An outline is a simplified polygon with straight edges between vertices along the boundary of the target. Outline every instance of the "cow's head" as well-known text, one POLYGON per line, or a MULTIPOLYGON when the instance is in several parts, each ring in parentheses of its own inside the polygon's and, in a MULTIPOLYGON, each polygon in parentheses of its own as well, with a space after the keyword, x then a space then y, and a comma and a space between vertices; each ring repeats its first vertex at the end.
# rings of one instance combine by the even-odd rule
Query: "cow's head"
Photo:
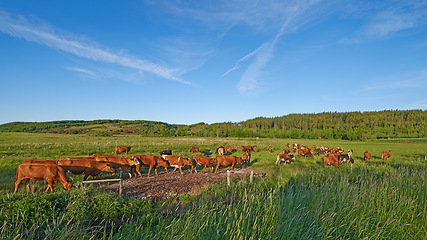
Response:
POLYGON ((132 157, 130 158, 126 158, 128 162, 128 163, 130 166, 135 165, 139 165, 140 163, 136 158, 132 157))

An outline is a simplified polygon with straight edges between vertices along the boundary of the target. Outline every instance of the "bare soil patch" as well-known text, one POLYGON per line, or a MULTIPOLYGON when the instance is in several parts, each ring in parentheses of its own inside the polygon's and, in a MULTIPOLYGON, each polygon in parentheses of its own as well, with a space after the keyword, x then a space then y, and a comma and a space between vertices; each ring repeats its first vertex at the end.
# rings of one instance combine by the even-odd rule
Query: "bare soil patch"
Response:
MULTIPOLYGON (((151 173, 149 178, 146 173, 141 177, 135 177, 123 180, 123 193, 125 196, 139 198, 146 197, 156 199, 166 199, 170 196, 184 194, 194 194, 199 190, 211 184, 217 184, 227 179, 227 174, 225 170, 219 173, 204 172, 198 171, 197 173, 183 172, 182 176, 178 171, 173 173, 169 169, 169 174, 163 171, 156 175, 155 173, 151 173)), ((239 169, 232 171, 230 170, 231 174, 230 175, 232 180, 237 179, 241 179, 246 176, 250 176, 250 172, 254 170, 254 178, 259 177, 264 177, 265 173, 260 172, 259 170, 245 169, 239 169)), ((119 183, 115 183, 106 187, 106 190, 110 190, 118 192, 119 187, 119 183)))

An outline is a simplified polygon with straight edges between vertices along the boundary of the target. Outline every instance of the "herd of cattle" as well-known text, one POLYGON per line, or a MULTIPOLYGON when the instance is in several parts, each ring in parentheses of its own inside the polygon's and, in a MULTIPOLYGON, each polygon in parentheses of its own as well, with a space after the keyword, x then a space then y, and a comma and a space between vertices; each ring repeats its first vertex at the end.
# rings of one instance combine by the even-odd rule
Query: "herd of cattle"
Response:
MULTIPOLYGON (((213 158, 193 155, 191 158, 172 155, 172 150, 166 150, 159 152, 160 157, 153 155, 134 155, 131 157, 121 157, 116 154, 123 153, 127 154, 131 150, 131 146, 125 147, 115 146, 115 155, 106 155, 94 154, 90 157, 67 157, 56 160, 38 160, 26 159, 18 166, 16 174, 15 193, 23 180, 28 179, 26 184, 28 191, 30 191, 29 180, 43 180, 47 181, 48 185, 46 192, 49 190, 53 191, 53 183, 61 183, 66 190, 70 189, 71 185, 71 180, 67 177, 66 172, 78 175, 84 174, 83 182, 90 176, 95 177, 99 179, 102 172, 113 172, 116 170, 121 170, 127 172, 131 178, 131 167, 134 166, 137 174, 142 177, 140 170, 141 167, 148 167, 148 177, 153 168, 157 176, 157 168, 164 167, 166 172, 168 167, 174 167, 173 173, 178 169, 182 174, 182 167, 187 165, 191 167, 191 172, 197 172, 197 165, 203 165, 205 171, 208 167, 213 173, 213 165, 216 164, 215 172, 221 171, 221 166, 231 166, 232 171, 237 163, 246 166, 250 163, 251 157, 251 152, 258 150, 257 146, 241 146, 242 157, 225 154, 237 151, 237 145, 233 146, 221 146, 216 149, 217 156, 213 158)), ((341 163, 349 162, 354 163, 354 159, 351 157, 353 150, 349 149, 345 155, 343 148, 316 147, 315 144, 311 147, 298 144, 290 145, 288 143, 281 153, 277 153, 276 166, 282 162, 290 164, 292 160, 295 160, 295 156, 289 153, 294 153, 298 152, 298 157, 313 157, 313 155, 325 154, 323 158, 325 168, 328 164, 332 166, 336 163, 339 168, 341 163)), ((392 151, 382 152, 382 159, 390 159, 392 151)), ((371 155, 367 150, 364 154, 364 158, 367 162, 371 159, 371 155)), ((189 152, 199 152, 199 147, 192 147, 189 152)), ((273 148, 270 146, 267 151, 272 152, 273 148)))

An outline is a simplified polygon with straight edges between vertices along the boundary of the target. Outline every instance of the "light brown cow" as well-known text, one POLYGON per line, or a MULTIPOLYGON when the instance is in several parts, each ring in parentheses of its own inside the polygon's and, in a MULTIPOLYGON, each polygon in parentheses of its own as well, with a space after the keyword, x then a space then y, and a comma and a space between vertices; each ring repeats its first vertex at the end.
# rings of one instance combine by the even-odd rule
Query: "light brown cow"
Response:
POLYGON ((336 162, 337 164, 337 168, 341 167, 340 166, 340 163, 338 159, 338 155, 340 154, 331 154, 323 156, 324 166, 325 169, 328 164, 330 164, 332 167, 336 162))
POLYGON ((130 146, 124 147, 116 146, 115 149, 115 154, 116 154, 120 153, 125 152, 126 155, 130 150, 132 147, 130 146))
POLYGON ((29 184, 29 180, 47 180, 48 186, 45 192, 47 192, 50 188, 53 193, 53 183, 58 182, 62 183, 63 187, 67 190, 69 190, 71 185, 70 180, 66 175, 63 169, 55 164, 20 164, 17 169, 16 176, 15 188, 14 193, 16 193, 20 184, 24 179, 28 179, 26 184, 27 186, 27 190, 31 191, 29 184))
POLYGON ((241 157, 237 157, 232 155, 217 155, 216 158, 217 164, 215 172, 218 172, 218 167, 221 171, 221 166, 231 166, 231 169, 234 170, 234 166, 238 163, 243 164, 242 159, 241 157))
POLYGON ((370 161, 371 159, 371 153, 369 151, 365 151, 364 154, 364 160, 366 161, 370 161))
POLYGON ((100 172, 114 172, 114 170, 111 166, 109 162, 103 161, 96 161, 94 157, 92 160, 87 159, 75 158, 62 158, 57 160, 57 164, 63 168, 65 172, 69 172, 77 175, 84 174, 83 182, 90 176, 95 177, 99 179, 100 172))
POLYGON ((208 166, 212 173, 213 169, 213 166, 211 165, 216 163, 216 158, 212 158, 201 156, 193 156, 194 161, 195 159, 196 164, 205 166, 203 170, 204 172, 208 166))
POLYGON ((107 155, 93 154, 92 157, 94 157, 96 161, 103 161, 108 162, 113 169, 118 170, 126 171, 131 179, 132 175, 130 172, 130 167, 134 165, 139 165, 139 162, 135 159, 131 158, 121 157, 113 155, 107 155))
POLYGON ((148 178, 153 167, 157 176, 158 175, 157 168, 163 166, 167 173, 167 167, 169 166, 168 162, 167 162, 163 159, 153 155, 135 155, 131 157, 135 159, 140 163, 138 165, 134 165, 137 167, 135 169, 138 174, 142 177, 140 170, 141 167, 149 167, 148 174, 148 178))
POLYGON ((221 154, 219 155, 224 155, 225 151, 225 148, 222 146, 221 146, 216 149, 216 153, 221 154))
POLYGON ((281 162, 284 162, 285 166, 288 162, 290 165, 291 161, 291 160, 295 160, 295 156, 291 155, 289 155, 286 153, 278 153, 277 155, 276 162, 276 166, 279 166, 281 162))
POLYGON ((191 167, 191 171, 194 167, 194 166, 191 161, 187 158, 180 157, 172 155, 163 155, 164 159, 168 162, 171 167, 175 167, 176 168, 172 171, 175 172, 177 168, 180 172, 183 176, 182 170, 181 168, 186 165, 192 166, 191 167))
POLYGON ((381 156, 382 160, 390 160, 391 156, 391 150, 387 150, 389 151, 382 152, 381 156))
POLYGON ((192 147, 189 152, 195 153, 193 152, 199 152, 199 147, 192 147))

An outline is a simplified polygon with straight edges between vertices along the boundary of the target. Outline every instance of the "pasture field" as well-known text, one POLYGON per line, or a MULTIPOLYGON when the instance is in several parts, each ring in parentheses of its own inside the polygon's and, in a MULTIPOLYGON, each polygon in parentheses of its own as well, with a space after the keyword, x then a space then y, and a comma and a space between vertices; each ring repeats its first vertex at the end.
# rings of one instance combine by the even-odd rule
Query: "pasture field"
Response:
MULTIPOLYGON (((0 133, 0 239, 327 239, 427 239, 427 160, 427 142, 422 140, 377 141, 357 142, 335 140, 204 138, 178 137, 174 138, 141 137, 134 135, 123 135, 111 137, 75 135, 14 133, 0 133), (81 186, 82 176, 68 175, 73 181, 72 191, 64 191, 61 184, 56 184, 54 193, 43 193, 46 183, 38 182, 34 184, 35 194, 27 193, 25 186, 21 186, 17 194, 13 194, 16 168, 24 159, 54 160, 63 157, 89 156, 94 153, 112 154, 115 146, 132 146, 129 155, 150 154, 158 155, 158 151, 171 149, 174 155, 191 156, 189 149, 194 146, 199 146, 202 155, 215 155, 215 149, 221 145, 237 145, 239 150, 232 155, 241 156, 240 145, 258 145, 258 151, 253 153, 250 168, 266 172, 266 178, 257 178, 252 185, 246 180, 234 180, 232 187, 228 188, 225 182, 200 189, 197 195, 172 196, 167 201, 156 201, 146 198, 140 199, 121 197, 114 193, 102 191, 102 186, 81 186), (349 163, 339 168, 333 167, 324 168, 321 156, 310 158, 298 158, 289 165, 275 166, 276 155, 289 143, 334 147, 341 147, 345 150, 353 148, 355 161, 352 170, 349 163), (391 160, 381 161, 381 151, 392 150, 391 160), (370 150, 373 159, 369 162, 363 161, 363 153, 370 150), (268 145, 273 147, 273 153, 267 151, 268 145)), ((118 175, 107 174, 103 178, 114 178, 118 175)))

